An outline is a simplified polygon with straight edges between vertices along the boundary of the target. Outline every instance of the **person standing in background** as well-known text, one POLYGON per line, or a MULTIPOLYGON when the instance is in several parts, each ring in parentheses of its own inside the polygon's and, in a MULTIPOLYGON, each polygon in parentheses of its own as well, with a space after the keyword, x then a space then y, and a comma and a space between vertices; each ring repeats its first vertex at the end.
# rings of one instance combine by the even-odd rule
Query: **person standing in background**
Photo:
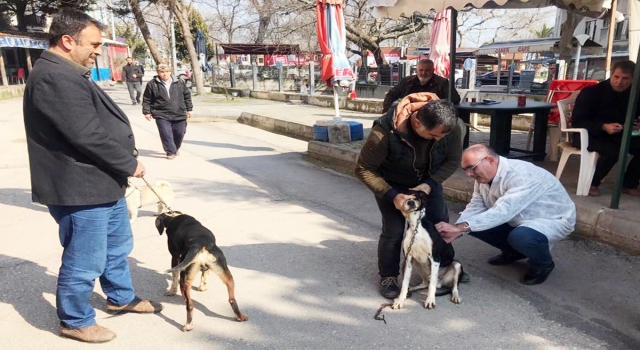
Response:
POLYGON ((134 64, 132 57, 126 57, 127 64, 123 67, 122 72, 122 80, 126 83, 130 96, 133 105, 140 103, 140 99, 142 92, 141 78, 144 74, 144 70, 140 66, 139 64, 134 64))

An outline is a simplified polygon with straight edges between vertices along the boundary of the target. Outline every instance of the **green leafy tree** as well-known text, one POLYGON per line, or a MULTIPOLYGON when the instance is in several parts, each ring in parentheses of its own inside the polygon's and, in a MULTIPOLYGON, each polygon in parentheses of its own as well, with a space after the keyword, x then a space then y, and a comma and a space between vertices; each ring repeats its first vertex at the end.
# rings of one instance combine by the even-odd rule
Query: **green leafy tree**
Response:
MULTIPOLYGON (((189 14, 191 33, 194 38, 195 38, 197 30, 200 29, 203 33, 205 38, 209 37, 208 32, 208 26, 204 19, 198 11, 192 8, 189 14)), ((179 25, 175 25, 176 45, 176 55, 179 60, 188 59, 189 56, 183 33, 182 27, 179 25)), ((207 52, 208 56, 207 59, 214 54, 214 48, 210 41, 207 39, 207 52)))
POLYGON ((116 25, 116 29, 117 37, 125 38, 125 42, 130 48, 132 57, 139 60, 146 58, 147 54, 147 46, 145 41, 136 25, 132 23, 125 23, 116 25))
POLYGON ((539 29, 532 29, 531 31, 536 37, 537 38, 547 38, 552 36, 554 32, 554 27, 547 27, 546 23, 539 29))
POLYGON ((14 15, 16 16, 19 31, 27 31, 27 22, 25 12, 29 12, 36 16, 40 16, 44 14, 52 14, 62 7, 71 7, 83 11, 88 10, 91 6, 95 4, 96 0, 0 0, 0 13, 14 15))

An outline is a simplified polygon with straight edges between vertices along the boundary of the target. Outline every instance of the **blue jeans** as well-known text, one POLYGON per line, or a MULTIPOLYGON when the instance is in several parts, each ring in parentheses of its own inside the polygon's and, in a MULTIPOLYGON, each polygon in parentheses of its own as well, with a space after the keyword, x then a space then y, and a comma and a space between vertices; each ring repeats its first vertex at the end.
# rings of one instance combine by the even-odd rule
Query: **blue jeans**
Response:
POLYGON ((118 201, 99 205, 77 206, 68 206, 48 205, 49 211, 59 225, 59 238, 64 249, 57 284, 56 300, 57 314, 63 326, 70 328, 84 328, 95 324, 95 311, 90 304, 90 298, 93 292, 95 279, 100 277, 100 283, 109 303, 117 305, 125 305, 135 300, 135 295, 127 259, 133 247, 133 237, 128 216, 125 199, 123 198, 118 201))
MULTIPOLYGON (((405 227, 405 219, 401 212, 397 209, 391 201, 376 196, 375 198, 382 216, 382 232, 379 239, 378 250, 378 259, 379 275, 382 277, 397 277, 399 274, 401 250, 405 227)), ((449 222, 448 212, 442 186, 438 183, 437 187, 433 187, 428 197, 426 208, 425 216, 422 220, 435 224, 441 221, 449 222)))
POLYGON ((553 265, 553 260, 550 254, 548 238, 543 234, 530 228, 521 226, 513 227, 506 223, 491 229, 483 231, 471 232, 469 234, 499 249, 504 253, 519 253, 528 258, 530 268, 546 268, 553 265))

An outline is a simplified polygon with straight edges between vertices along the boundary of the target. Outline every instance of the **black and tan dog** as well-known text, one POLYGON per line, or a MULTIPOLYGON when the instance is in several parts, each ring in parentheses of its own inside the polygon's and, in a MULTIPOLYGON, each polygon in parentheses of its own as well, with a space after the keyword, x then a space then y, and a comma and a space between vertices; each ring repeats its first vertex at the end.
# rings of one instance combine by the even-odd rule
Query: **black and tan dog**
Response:
POLYGON ((201 272, 201 278, 200 291, 206 290, 206 273, 210 270, 217 274, 226 286, 228 291, 229 302, 234 312, 236 321, 247 321, 247 316, 240 312, 234 293, 234 280, 228 268, 223 252, 217 247, 213 233, 193 217, 177 212, 161 214, 156 220, 155 224, 160 234, 166 230, 168 238, 168 247, 172 257, 171 264, 171 269, 166 272, 172 272, 173 282, 165 295, 171 296, 177 293, 179 275, 179 283, 182 294, 186 301, 187 313, 187 321, 181 331, 190 331, 194 328, 192 315, 194 307, 190 294, 193 281, 196 275, 201 272))
POLYGON ((424 209, 427 199, 424 192, 416 191, 412 193, 415 197, 405 201, 401 211, 406 220, 407 225, 402 244, 405 257, 405 262, 403 278, 399 295, 392 304, 393 309, 402 308, 408 292, 428 288, 424 307, 430 309, 436 307, 436 289, 443 287, 451 288, 451 301, 460 304, 461 300, 458 289, 459 280, 463 272, 461 264, 454 259, 454 250, 452 245, 444 241, 432 223, 422 219, 424 215, 424 209), (418 286, 409 288, 409 282, 411 277, 412 267, 416 267, 423 280, 418 286))

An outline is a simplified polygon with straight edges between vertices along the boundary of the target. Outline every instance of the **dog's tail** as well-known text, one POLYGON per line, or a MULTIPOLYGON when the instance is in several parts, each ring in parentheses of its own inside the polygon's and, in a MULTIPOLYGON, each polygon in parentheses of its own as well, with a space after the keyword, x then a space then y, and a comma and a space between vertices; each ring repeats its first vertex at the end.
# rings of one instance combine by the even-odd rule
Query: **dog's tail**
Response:
POLYGON ((171 188, 171 184, 169 182, 162 180, 160 180, 155 183, 156 188, 157 187, 167 187, 171 188))
POLYGON ((181 262, 176 266, 166 271, 168 273, 179 272, 185 270, 188 266, 192 264, 202 249, 196 248, 191 248, 186 254, 182 262, 181 262))

